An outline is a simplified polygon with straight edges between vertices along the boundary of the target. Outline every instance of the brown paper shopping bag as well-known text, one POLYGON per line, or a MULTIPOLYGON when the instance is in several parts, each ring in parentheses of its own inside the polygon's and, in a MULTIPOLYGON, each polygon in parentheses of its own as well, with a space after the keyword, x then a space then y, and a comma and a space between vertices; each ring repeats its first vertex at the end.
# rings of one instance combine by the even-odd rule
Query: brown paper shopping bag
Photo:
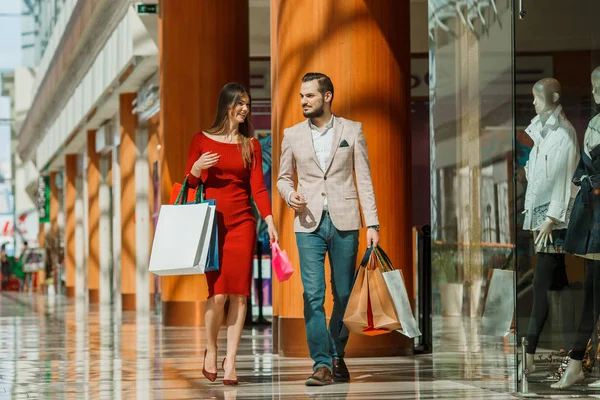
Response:
POLYGON ((344 316, 344 323, 350 332, 371 336, 385 334, 400 328, 400 324, 396 315, 393 304, 386 287, 381 272, 378 267, 376 258, 371 249, 368 249, 357 271, 354 284, 344 316))
POLYGON ((343 322, 350 332, 361 333, 368 325, 368 317, 367 313, 368 303, 368 285, 366 281, 367 277, 365 268, 359 268, 357 272, 355 281, 344 316, 343 322))
MULTIPOLYGON (((380 268, 367 271, 369 287, 369 299, 371 304, 371 308, 373 316, 373 329, 383 331, 382 333, 386 333, 402 328, 395 309, 393 301, 388 290, 380 268)), ((367 329, 371 330, 371 326, 367 329)))

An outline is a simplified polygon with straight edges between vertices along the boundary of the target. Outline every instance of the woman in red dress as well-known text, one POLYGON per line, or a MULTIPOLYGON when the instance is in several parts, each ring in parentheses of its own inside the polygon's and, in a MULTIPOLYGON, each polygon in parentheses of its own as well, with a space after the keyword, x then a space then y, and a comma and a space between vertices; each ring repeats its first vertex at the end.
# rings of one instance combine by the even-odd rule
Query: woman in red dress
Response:
POLYGON ((250 199, 251 194, 267 225, 271 241, 277 240, 277 232, 274 225, 269 195, 264 184, 261 147, 257 139, 251 137, 248 119, 250 112, 250 97, 248 91, 241 85, 229 82, 220 92, 216 117, 211 128, 194 136, 191 142, 187 164, 188 180, 191 188, 203 184, 206 199, 216 199, 219 240, 220 270, 213 272, 206 272, 209 294, 205 312, 207 343, 204 356, 203 375, 213 382, 217 376, 217 338, 224 312, 225 301, 229 298, 229 306, 227 318, 227 354, 221 365, 225 372, 224 384, 238 384, 235 366, 236 356, 246 315, 246 301, 250 293, 253 260, 256 243, 256 224, 252 211, 250 199))

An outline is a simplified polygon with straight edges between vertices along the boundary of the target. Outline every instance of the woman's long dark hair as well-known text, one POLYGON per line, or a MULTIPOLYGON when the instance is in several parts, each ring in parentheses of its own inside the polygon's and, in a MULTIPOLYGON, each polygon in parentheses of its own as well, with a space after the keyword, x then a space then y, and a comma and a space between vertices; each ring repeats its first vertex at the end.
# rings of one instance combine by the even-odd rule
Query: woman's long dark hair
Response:
POLYGON ((251 132, 249 119, 250 115, 250 103, 251 99, 249 91, 243 85, 236 83, 228 83, 222 89, 219 95, 216 115, 211 128, 204 131, 211 134, 224 134, 229 127, 228 122, 228 114, 230 109, 236 106, 244 94, 248 96, 249 102, 249 112, 244 122, 239 125, 238 129, 239 145, 245 167, 249 167, 253 165, 253 152, 251 140, 251 132))

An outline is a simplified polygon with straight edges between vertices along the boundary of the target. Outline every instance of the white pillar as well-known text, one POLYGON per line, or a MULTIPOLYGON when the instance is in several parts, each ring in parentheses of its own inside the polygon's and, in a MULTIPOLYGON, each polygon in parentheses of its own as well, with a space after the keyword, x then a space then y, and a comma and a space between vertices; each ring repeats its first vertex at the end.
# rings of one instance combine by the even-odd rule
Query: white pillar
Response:
POLYGON ((146 315, 150 310, 150 301, 149 278, 148 266, 150 254, 149 243, 150 219, 149 198, 149 170, 147 149, 148 145, 148 133, 145 124, 139 127, 136 131, 136 165, 135 169, 136 203, 135 210, 136 220, 136 309, 139 314, 146 315))
POLYGON ((86 187, 86 177, 85 159, 86 155, 78 155, 77 164, 76 192, 75 211, 76 222, 75 233, 75 245, 76 281, 75 285, 76 289, 76 299, 79 301, 87 301, 88 297, 87 251, 87 216, 85 203, 87 198, 86 187))
MULTIPOLYGON (((100 281, 99 285, 100 293, 100 305, 110 305, 112 294, 112 276, 111 272, 112 256, 111 221, 111 200, 108 182, 109 172, 109 161, 107 157, 101 157, 99 161, 100 176, 99 197, 100 218, 99 219, 99 249, 100 281)), ((101 308, 102 311, 107 308, 101 308)))
POLYGON ((121 322, 122 308, 121 283, 121 197, 119 149, 119 133, 117 129, 114 143, 118 143, 113 148, 112 153, 112 157, 113 199, 113 230, 112 235, 113 257, 113 309, 115 313, 115 319, 116 323, 121 322))

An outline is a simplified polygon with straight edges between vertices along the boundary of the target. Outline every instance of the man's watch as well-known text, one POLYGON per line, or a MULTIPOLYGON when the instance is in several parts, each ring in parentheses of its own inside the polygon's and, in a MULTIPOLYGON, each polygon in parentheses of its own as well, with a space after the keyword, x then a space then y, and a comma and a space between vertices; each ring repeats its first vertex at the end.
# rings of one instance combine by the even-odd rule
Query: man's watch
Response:
POLYGON ((366 227, 369 229, 372 229, 378 232, 380 231, 380 225, 374 225, 366 227))

